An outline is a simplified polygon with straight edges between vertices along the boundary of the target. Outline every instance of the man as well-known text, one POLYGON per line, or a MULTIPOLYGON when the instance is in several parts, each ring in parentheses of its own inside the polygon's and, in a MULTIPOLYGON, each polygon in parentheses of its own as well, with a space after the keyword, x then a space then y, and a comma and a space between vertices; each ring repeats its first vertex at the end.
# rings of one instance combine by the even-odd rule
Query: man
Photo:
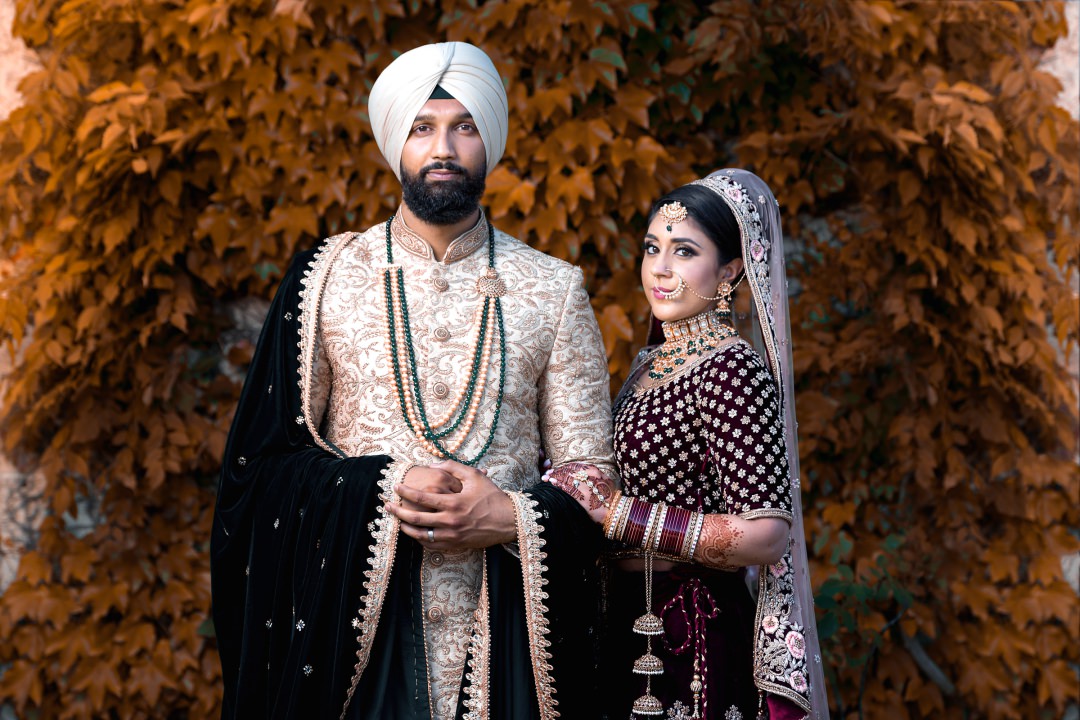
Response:
POLYGON ((224 672, 224 717, 473 718, 514 719, 594 716, 590 641, 597 529, 574 499, 539 480, 537 457, 542 449, 559 471, 587 462, 612 478, 607 364, 580 271, 491 228, 479 205, 485 178, 504 151, 509 110, 501 79, 487 55, 469 44, 448 43, 420 47, 399 57, 380 75, 369 96, 369 116, 380 149, 403 185, 403 202, 392 218, 362 233, 345 233, 296 258, 275 297, 233 421, 216 509, 212 545, 214 620, 224 672))

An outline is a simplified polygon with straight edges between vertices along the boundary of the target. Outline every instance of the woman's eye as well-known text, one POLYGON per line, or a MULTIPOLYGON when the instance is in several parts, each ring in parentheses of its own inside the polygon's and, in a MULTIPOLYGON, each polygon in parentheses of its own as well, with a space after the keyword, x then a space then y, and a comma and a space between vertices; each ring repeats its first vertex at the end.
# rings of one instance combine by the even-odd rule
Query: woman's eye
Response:
POLYGON ((683 257, 694 257, 695 253, 690 249, 685 247, 681 247, 676 250, 676 255, 683 257))
POLYGON ((645 254, 650 254, 648 255, 654 254, 658 251, 655 245, 651 243, 644 243, 644 250, 645 254))

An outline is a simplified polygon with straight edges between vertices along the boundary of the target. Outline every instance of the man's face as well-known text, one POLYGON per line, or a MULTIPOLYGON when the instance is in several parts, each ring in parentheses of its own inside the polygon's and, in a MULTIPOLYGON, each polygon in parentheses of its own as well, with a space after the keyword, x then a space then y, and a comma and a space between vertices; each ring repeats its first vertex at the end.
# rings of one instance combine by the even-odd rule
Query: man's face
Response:
POLYGON ((404 202, 420 220, 435 225, 450 225, 465 219, 476 211, 485 188, 486 168, 486 151, 481 137, 471 115, 459 101, 450 99, 428 100, 417 114, 402 152, 400 169, 404 202))

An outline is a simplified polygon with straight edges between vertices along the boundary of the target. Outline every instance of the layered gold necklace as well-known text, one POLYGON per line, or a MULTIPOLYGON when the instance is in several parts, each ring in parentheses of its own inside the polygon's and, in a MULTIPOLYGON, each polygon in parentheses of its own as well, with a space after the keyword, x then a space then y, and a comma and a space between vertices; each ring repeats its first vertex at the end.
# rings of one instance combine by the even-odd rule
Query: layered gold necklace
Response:
POLYGON ((711 310, 694 316, 675 321, 663 323, 665 340, 653 356, 648 375, 649 379, 660 380, 672 374, 696 357, 700 357, 716 348, 725 340, 738 335, 734 327, 725 321, 725 316, 730 318, 730 312, 726 313, 711 310))

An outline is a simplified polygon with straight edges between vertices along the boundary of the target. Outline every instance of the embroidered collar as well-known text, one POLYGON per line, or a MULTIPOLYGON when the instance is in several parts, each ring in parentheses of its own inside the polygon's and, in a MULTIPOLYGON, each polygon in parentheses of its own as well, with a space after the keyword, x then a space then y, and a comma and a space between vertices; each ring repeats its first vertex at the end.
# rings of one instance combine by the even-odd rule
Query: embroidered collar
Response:
MULTIPOLYGON (((476 224, 451 242, 442 260, 442 264, 450 264, 469 256, 484 244, 488 237, 488 222, 482 208, 476 224)), ((434 251, 428 242, 406 225, 400 212, 394 215, 390 229, 392 237, 396 244, 411 254, 424 259, 435 261, 434 251)))

